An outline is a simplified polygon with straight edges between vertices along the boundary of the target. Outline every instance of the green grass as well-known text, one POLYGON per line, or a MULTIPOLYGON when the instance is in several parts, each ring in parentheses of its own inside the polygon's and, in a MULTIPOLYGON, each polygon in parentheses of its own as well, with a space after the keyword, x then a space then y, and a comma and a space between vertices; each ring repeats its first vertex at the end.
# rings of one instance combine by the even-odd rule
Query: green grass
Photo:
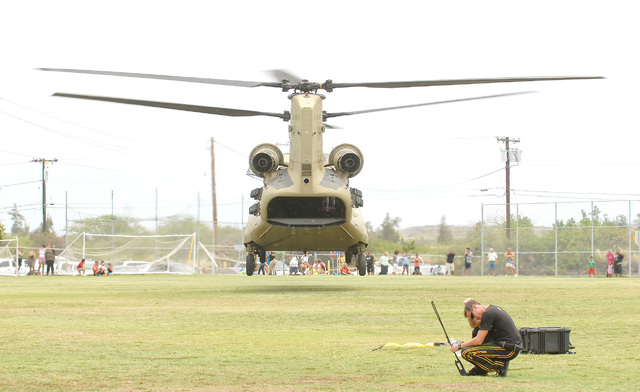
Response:
POLYGON ((412 391, 437 390, 512 391, 604 391, 640 389, 638 375, 640 340, 640 280, 633 278, 542 278, 394 276, 357 277, 167 276, 46 277, 0 277, 0 391, 412 391), (471 332, 462 314, 462 301, 469 295, 486 304, 498 304, 511 313, 518 327, 561 326, 571 328, 570 341, 576 348, 577 355, 520 355, 511 365, 508 377, 460 378, 447 347, 371 350, 386 343, 439 342, 446 340, 429 302, 434 299, 450 336, 467 340, 471 332))

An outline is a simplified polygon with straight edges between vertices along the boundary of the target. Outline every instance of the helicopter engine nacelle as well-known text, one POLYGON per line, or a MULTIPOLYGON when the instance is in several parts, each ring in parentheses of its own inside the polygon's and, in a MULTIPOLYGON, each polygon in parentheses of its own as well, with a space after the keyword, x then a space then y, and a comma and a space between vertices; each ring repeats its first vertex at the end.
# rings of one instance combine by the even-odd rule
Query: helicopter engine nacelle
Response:
POLYGON ((250 167, 255 175, 264 178, 267 173, 277 170, 278 167, 284 163, 284 157, 280 149, 272 144, 266 143, 257 146, 252 151, 249 158, 250 167))
POLYGON ((343 144, 334 148, 329 155, 329 162, 333 164, 336 170, 346 173, 350 177, 354 177, 361 171, 363 164, 363 156, 361 151, 356 146, 349 144, 343 144))

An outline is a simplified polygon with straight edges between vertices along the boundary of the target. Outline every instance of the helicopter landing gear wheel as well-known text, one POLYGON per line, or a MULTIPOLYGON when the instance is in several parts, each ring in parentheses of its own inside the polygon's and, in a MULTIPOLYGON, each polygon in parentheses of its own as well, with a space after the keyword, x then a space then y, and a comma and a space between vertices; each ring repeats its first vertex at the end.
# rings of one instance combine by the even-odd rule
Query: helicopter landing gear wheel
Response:
POLYGON ((358 253, 357 266, 358 272, 360 276, 365 276, 367 272, 366 267, 367 269, 366 262, 366 258, 365 254, 361 253, 359 255, 358 253))
POLYGON ((255 268, 255 258, 253 253, 249 253, 246 257, 246 275, 251 276, 252 276, 255 268))

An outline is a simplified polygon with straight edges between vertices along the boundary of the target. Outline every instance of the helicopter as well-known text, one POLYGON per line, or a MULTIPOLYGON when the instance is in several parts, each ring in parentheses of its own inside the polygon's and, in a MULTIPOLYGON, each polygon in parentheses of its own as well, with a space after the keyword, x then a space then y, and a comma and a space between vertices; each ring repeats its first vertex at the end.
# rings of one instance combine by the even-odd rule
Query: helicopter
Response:
POLYGON ((264 143, 256 146, 249 155, 249 171, 263 180, 263 186, 254 189, 249 193, 254 202, 249 209, 249 215, 244 234, 246 252, 246 274, 250 276, 255 272, 256 256, 265 261, 267 251, 301 250, 308 251, 344 251, 346 262, 351 266, 354 259, 359 276, 367 275, 365 253, 369 239, 361 209, 364 205, 362 191, 350 186, 350 180, 362 171, 364 160, 363 152, 353 144, 341 144, 333 148, 329 154, 324 154, 323 139, 326 128, 333 128, 326 122, 329 118, 431 105, 501 97, 530 93, 519 92, 356 111, 329 113, 323 110, 322 103, 326 97, 318 91, 332 92, 336 89, 355 87, 372 88, 404 88, 455 85, 593 79, 603 79, 599 76, 526 77, 354 83, 336 83, 329 79, 322 84, 301 79, 283 70, 272 71, 279 81, 265 82, 187 77, 137 73, 50 68, 42 68, 38 70, 177 81, 243 87, 270 87, 289 92, 290 110, 278 113, 153 101, 64 93, 56 93, 52 96, 136 105, 235 117, 264 116, 279 118, 288 123, 289 153, 284 155, 276 144, 264 143))

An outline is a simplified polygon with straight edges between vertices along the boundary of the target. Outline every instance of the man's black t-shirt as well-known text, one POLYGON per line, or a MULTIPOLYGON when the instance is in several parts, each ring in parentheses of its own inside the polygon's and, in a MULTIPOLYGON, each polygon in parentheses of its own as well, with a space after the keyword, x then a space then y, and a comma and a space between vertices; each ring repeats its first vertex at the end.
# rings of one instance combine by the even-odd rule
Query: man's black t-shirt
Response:
POLYGON ((488 343, 490 340, 494 342, 503 342, 512 343, 520 345, 522 343, 520 334, 514 322, 507 312, 498 306, 490 305, 482 315, 481 322, 479 329, 489 331, 484 343, 488 343))

